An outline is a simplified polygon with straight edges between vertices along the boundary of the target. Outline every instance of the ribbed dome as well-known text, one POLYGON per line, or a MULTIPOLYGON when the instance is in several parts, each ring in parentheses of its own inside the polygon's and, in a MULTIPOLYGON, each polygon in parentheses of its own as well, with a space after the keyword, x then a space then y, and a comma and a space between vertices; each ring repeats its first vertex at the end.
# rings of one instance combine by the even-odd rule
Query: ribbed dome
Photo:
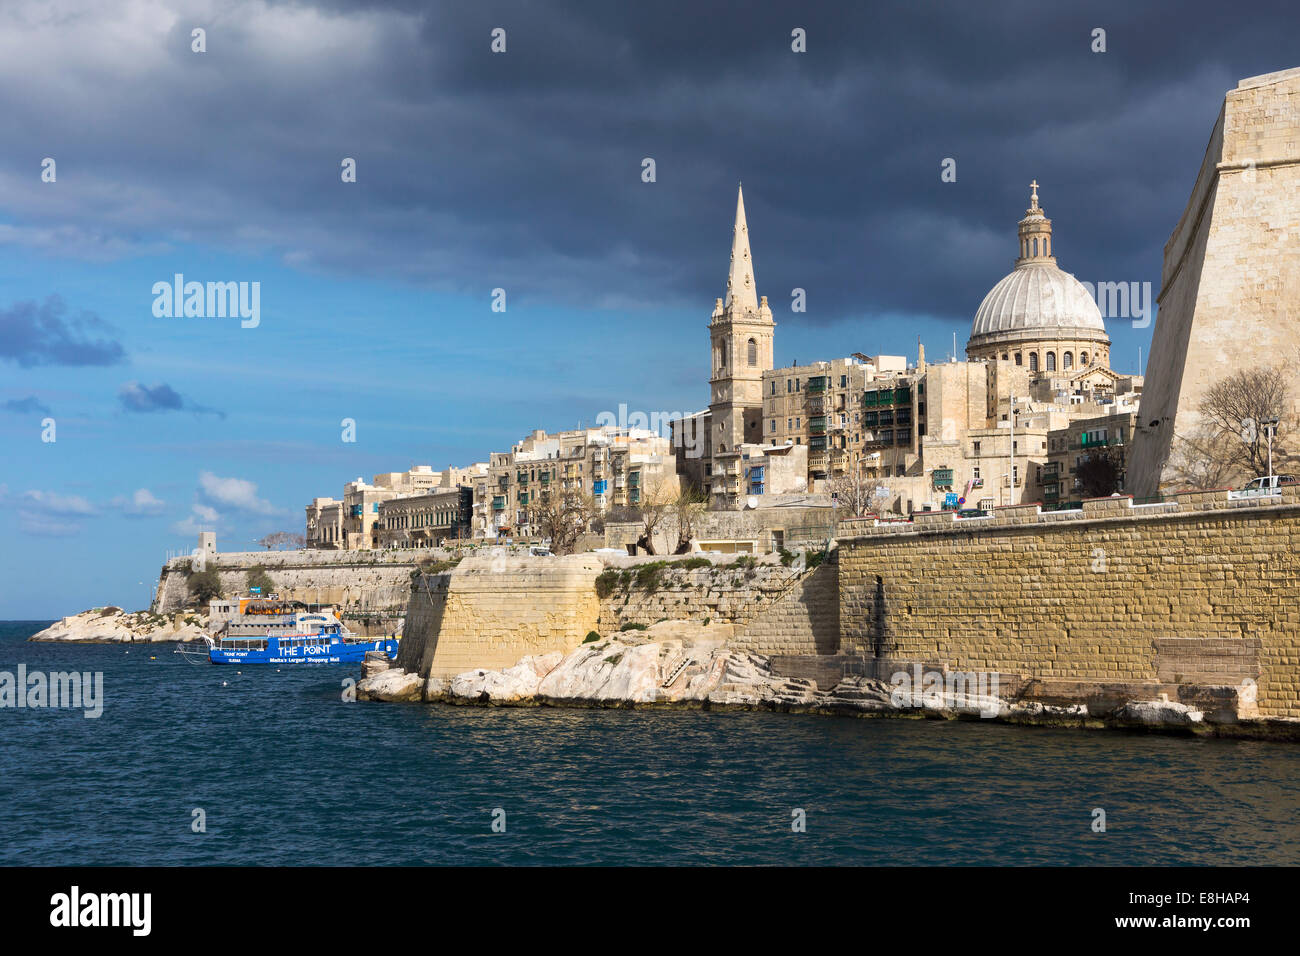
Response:
POLYGON ((1107 336, 1099 308, 1082 283, 1050 262, 1039 261, 1023 263, 996 284, 981 303, 971 327, 972 345, 985 337, 1009 333, 1022 333, 1014 338, 1027 338, 1023 333, 1042 330, 1047 338, 1058 330, 1069 336, 1083 331, 1082 337, 1107 336))

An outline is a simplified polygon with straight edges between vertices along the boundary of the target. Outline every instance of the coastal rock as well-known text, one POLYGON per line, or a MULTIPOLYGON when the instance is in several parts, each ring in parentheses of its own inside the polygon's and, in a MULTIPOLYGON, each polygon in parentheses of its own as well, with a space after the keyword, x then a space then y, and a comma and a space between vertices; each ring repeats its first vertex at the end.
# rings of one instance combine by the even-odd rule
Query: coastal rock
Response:
POLYGON ((444 679, 431 677, 426 680, 423 691, 423 700, 427 702, 433 702, 445 699, 450 695, 450 682, 444 679))
POLYGON ((660 667, 661 645, 654 643, 632 645, 617 638, 580 647, 565 657, 540 682, 536 691, 537 696, 561 700, 649 703, 655 701, 662 678, 660 667))
POLYGON ((450 682, 449 693, 456 697, 487 700, 495 702, 512 702, 534 697, 538 692, 539 684, 561 661, 565 655, 557 651, 541 655, 527 656, 511 667, 501 671, 476 670, 457 675, 450 682))
POLYGON ((1131 701, 1122 706, 1115 715, 1120 721, 1147 726, 1185 726, 1203 722, 1204 713, 1183 704, 1166 700, 1152 700, 1150 701, 1131 701))
POLYGON ((358 700, 373 700, 391 702, 421 701, 426 682, 417 674, 394 668, 390 668, 370 677, 365 678, 357 683, 355 689, 358 700))
POLYGON ((151 643, 201 640, 206 632, 206 618, 198 614, 178 614, 173 617, 143 611, 128 613, 117 607, 108 607, 91 609, 62 619, 34 635, 28 640, 43 642, 104 643, 151 643))
POLYGON ((362 679, 374 676, 392 668, 395 664, 385 651, 368 651, 365 655, 362 666, 362 679))

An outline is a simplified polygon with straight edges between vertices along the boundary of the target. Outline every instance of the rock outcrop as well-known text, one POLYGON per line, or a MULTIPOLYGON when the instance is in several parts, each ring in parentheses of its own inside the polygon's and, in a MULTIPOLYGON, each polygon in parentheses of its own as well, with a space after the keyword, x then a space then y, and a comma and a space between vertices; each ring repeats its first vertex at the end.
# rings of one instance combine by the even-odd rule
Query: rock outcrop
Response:
POLYGON ((61 641, 77 643, 150 643, 200 640, 206 632, 206 617, 194 614, 179 614, 167 616, 145 611, 126 613, 121 608, 109 606, 91 609, 62 619, 31 637, 31 641, 61 641))
POLYGON ((528 656, 504 670, 475 669, 449 679, 427 678, 400 669, 377 651, 368 656, 357 690, 358 699, 522 706, 542 705, 620 707, 678 705, 706 708, 792 711, 849 716, 889 715, 947 719, 995 719, 1022 724, 1198 730, 1207 725, 1203 712, 1185 704, 1163 700, 1100 701, 1094 706, 1005 698, 942 682, 920 689, 862 676, 846 676, 824 692, 811 680, 775 674, 769 658, 732 647, 718 637, 719 629, 681 621, 657 623, 644 631, 628 631, 580 646, 567 654, 559 652, 528 656))

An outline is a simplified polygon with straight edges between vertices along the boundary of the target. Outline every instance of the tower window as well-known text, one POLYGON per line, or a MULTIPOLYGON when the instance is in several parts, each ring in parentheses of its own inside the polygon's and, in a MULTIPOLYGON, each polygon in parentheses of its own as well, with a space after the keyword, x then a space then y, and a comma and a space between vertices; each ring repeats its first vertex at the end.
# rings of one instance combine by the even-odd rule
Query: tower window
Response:
POLYGON ((1016 365, 1018 366, 1022 365, 1022 354, 1018 352, 1014 354, 1014 360, 1016 365))
POLYGON ((1073 366, 1073 356, 1071 352, 1068 351, 1063 354, 1063 370, 1070 370, 1073 366))
POLYGON ((1048 352, 1046 356, 1046 371, 1056 371, 1056 358, 1054 352, 1048 352))
POLYGON ((755 339, 751 338, 748 341, 748 365, 752 367, 756 366, 758 361, 757 356, 757 344, 755 339))
POLYGON ((1038 372, 1038 358, 1037 353, 1030 353, 1029 358, 1029 370, 1032 372, 1038 372))
POLYGON ((1079 361, 1081 366, 1086 367, 1088 363, 1088 353, 1085 351, 1080 353, 1079 361))

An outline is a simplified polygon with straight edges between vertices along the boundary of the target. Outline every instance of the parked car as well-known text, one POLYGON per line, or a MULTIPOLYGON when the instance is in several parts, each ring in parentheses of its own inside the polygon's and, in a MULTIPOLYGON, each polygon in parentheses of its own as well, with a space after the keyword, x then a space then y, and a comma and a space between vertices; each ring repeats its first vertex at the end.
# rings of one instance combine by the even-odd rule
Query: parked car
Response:
POLYGON ((1300 483, 1300 479, 1293 475, 1272 475, 1258 477, 1249 482, 1241 489, 1234 493, 1234 497, 1247 497, 1271 495, 1277 494, 1281 486, 1295 485, 1300 483))

